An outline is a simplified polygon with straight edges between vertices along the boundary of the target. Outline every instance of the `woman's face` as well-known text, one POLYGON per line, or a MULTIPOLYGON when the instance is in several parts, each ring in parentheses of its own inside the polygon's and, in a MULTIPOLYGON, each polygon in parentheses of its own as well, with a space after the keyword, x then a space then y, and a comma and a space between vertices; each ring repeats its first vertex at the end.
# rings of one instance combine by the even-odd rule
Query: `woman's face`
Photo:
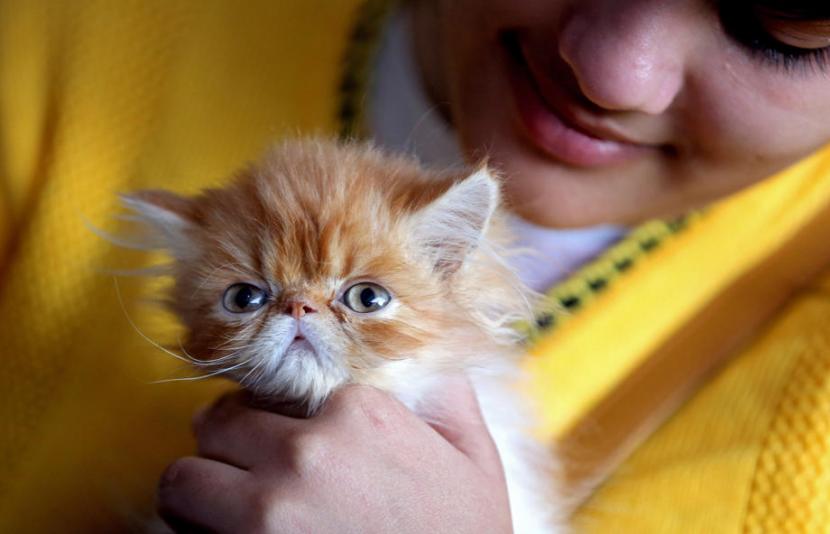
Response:
POLYGON ((830 142, 830 23, 792 19, 753 2, 725 0, 726 8, 711 0, 428 0, 415 3, 416 46, 429 91, 436 102, 448 102, 448 113, 471 160, 486 156, 508 176, 505 191, 514 209, 528 219, 547 226, 579 226, 605 222, 632 223, 649 217, 670 215, 700 205, 762 179, 830 142))

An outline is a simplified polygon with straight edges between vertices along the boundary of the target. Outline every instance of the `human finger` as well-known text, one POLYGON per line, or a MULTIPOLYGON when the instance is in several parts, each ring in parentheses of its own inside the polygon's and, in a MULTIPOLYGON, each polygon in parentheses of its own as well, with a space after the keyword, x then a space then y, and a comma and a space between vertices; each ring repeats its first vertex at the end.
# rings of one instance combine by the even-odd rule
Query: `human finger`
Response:
POLYGON ((214 532, 232 532, 234 527, 243 524, 246 502, 245 489, 250 482, 247 472, 236 467, 205 458, 193 457, 185 457, 177 460, 166 469, 160 480, 157 495, 157 507, 159 515, 176 531, 189 532, 203 530, 214 532))
POLYGON ((503 476, 501 461, 494 441, 485 422, 476 393, 470 380, 463 374, 446 379, 430 400, 428 424, 447 441, 481 468, 492 474, 503 476))
POLYGON ((221 461, 245 469, 249 469, 256 465, 272 458, 283 440, 293 432, 300 420, 249 406, 250 398, 246 392, 236 392, 223 396, 208 408, 194 417, 193 427, 197 442, 199 455, 221 461))

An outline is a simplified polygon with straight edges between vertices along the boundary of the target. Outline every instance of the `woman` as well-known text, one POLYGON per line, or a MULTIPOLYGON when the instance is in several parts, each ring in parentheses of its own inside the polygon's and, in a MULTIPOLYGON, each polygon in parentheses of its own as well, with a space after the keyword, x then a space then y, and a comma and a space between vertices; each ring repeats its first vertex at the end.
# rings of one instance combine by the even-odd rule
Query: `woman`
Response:
MULTIPOLYGON (((750 2, 713 4, 704 2, 435 2, 415 2, 410 13, 419 72, 434 109, 422 103, 408 113, 395 110, 403 95, 418 95, 403 82, 385 81, 385 69, 397 69, 406 80, 406 44, 394 52, 396 34, 408 31, 406 21, 397 20, 381 54, 370 117, 371 130, 382 143, 396 145, 395 131, 407 132, 406 143, 424 158, 452 143, 434 121, 449 120, 463 153, 473 160, 487 153, 507 175, 506 191, 511 205, 527 222, 549 227, 582 227, 599 224, 629 225, 649 217, 677 215, 752 184, 820 148, 830 137, 830 111, 830 83, 824 71, 830 48, 830 9, 803 3, 750 2), (444 145, 434 149, 436 134, 444 145)), ((452 421, 464 434, 445 436, 446 441, 420 431, 425 425, 407 414, 389 416, 394 432, 382 437, 340 412, 347 403, 375 403, 358 390, 338 395, 327 418, 306 422, 298 440, 319 439, 325 444, 325 475, 313 466, 321 458, 298 458, 299 468, 285 463, 297 422, 245 409, 235 400, 225 400, 196 423, 197 435, 207 458, 229 458, 228 465, 256 465, 248 479, 242 479, 234 469, 210 459, 186 459, 174 464, 161 484, 162 508, 168 515, 229 531, 253 521, 264 530, 384 530, 393 519, 416 530, 426 526, 454 531, 500 531, 508 522, 498 465, 474 410, 452 421), (436 463, 412 466, 411 452, 396 452, 399 436, 436 463), (247 455, 235 449, 252 450, 251 443, 283 443, 271 453, 247 455), (342 495, 342 488, 372 485, 371 494, 342 495), (227 497, 232 488, 250 487, 258 506, 244 490, 236 497, 227 497), (463 503, 441 500, 449 493, 466 495, 463 503), (285 478, 292 468, 309 475, 307 479, 285 478), (337 510, 352 510, 368 501, 358 518, 337 510), (410 473, 406 484, 400 482, 400 468, 410 473), (434 481, 435 469, 446 473, 444 480, 434 481), (334 469, 336 484, 323 483, 334 469), (389 471, 374 468, 380 458, 389 471), (408 503, 403 514, 395 502, 408 503), (425 497, 420 488, 433 488, 425 497)), ((592 251, 607 245, 611 232, 582 233, 582 246, 592 251)), ((563 239, 566 233, 535 231, 533 247, 544 249, 544 241, 563 239)), ((547 247, 561 257, 563 248, 547 247)))
MULTIPOLYGON (((509 177, 505 191, 518 216, 515 222, 528 244, 552 256, 520 267, 527 281, 542 289, 616 240, 626 227, 654 216, 675 216, 752 184, 817 150, 830 139, 830 81, 824 73, 830 41, 830 12, 816 2, 593 1, 569 2, 439 1, 413 3, 393 18, 379 57, 365 123, 383 145, 413 149, 426 160, 452 163, 455 151, 472 160, 486 153, 509 177), (384 65, 399 65, 412 60, 415 86, 385 80, 384 65), (578 242, 567 255, 561 243, 578 242), (566 232, 547 231, 545 227, 580 229, 566 232), (420 83, 428 97, 419 103, 420 83)), ((394 520, 395 530, 501 531, 510 527, 499 463, 464 383, 459 385, 440 434, 378 393, 349 387, 333 398, 325 415, 304 422, 247 408, 239 396, 225 397, 195 419, 200 456, 179 459, 166 471, 159 494, 161 511, 172 524, 222 530, 384 531, 394 520), (376 432, 354 406, 368 408, 384 422, 384 432, 376 432), (317 452, 286 457, 286 450, 310 450, 317 452), (243 477, 232 465, 254 465, 243 477), (280 443, 280 448, 262 449, 260 443, 280 443)), ((143 105, 127 116, 146 133, 106 149, 117 172, 139 176, 128 185, 144 185, 145 176, 181 176, 181 186, 203 185, 205 175, 220 176, 246 149, 206 153, 209 124, 248 136, 233 146, 256 145, 276 123, 315 129, 325 113, 307 103, 327 98, 333 70, 306 71, 307 60, 280 57, 279 72, 259 69, 264 63, 209 37, 226 27, 243 28, 244 52, 272 46, 300 54, 289 36, 268 29, 287 20, 303 29, 310 19, 341 36, 346 24, 329 23, 350 10, 342 6, 309 14, 307 9, 281 6, 282 13, 269 18, 267 8, 235 10, 216 5, 210 9, 187 7, 135 10, 136 27, 196 28, 182 33, 143 35, 125 17, 91 5, 69 14, 71 30, 47 42, 49 61, 62 66, 48 84, 36 76, 22 77, 34 87, 52 87, 56 97, 41 99, 45 127, 35 154, 56 150, 55 158, 32 158, 31 176, 51 176, 50 189, 30 194, 48 199, 83 171, 84 142, 99 146, 116 127, 104 111, 97 117, 93 100, 60 98, 93 84, 90 95, 109 94, 146 74, 154 80, 150 98, 108 99, 118 118, 137 100, 143 105), (102 64, 88 61, 83 43, 113 42, 138 58, 125 79, 94 79, 102 64), (144 50, 131 50, 131 43, 153 43, 157 68, 142 71, 144 50), (292 103, 295 109, 269 112, 260 94, 292 103), (224 101, 232 88, 255 99, 250 106, 224 101), (88 119, 79 139, 70 137, 73 114, 88 119), (312 95, 300 95, 292 79, 311 79, 312 95), (216 61, 229 72, 218 83, 210 76, 216 61), (202 118, 225 107, 234 109, 223 120, 202 118), (176 120, 192 126, 182 143, 176 120), (279 77, 276 93, 259 81, 279 77), (87 20, 116 20, 119 24, 86 24, 87 20), (141 115, 150 100, 150 119, 141 115)), ((720 495, 705 477, 692 505, 676 500, 643 506, 635 496, 677 487, 683 479, 665 477, 677 455, 671 424, 648 464, 635 458, 604 489, 579 520, 596 529, 622 525, 705 530, 715 524, 724 531, 752 526, 754 515, 711 514, 712 506, 743 510, 756 496, 720 495), (662 451, 666 468, 649 479, 639 476, 662 451), (661 506, 679 522, 641 519, 661 506), (695 513, 695 506, 706 507, 712 517, 695 513), (643 483, 626 486, 625 475, 643 483)), ((14 467, 39 465, 54 470, 47 452, 68 435, 64 422, 74 414, 105 413, 122 422, 131 413, 149 423, 148 411, 127 396, 120 410, 93 408, 94 400, 119 398, 88 371, 90 364, 73 362, 61 398, 90 383, 98 393, 73 408, 43 408, 42 396, 33 395, 31 420, 44 421, 39 435, 24 432, 18 403, 9 418, 25 454, 11 438, 5 447, 19 458, 14 467)), ((6 324, 20 302, 41 302, 26 282, 39 256, 17 247, 7 255, 2 312, 6 324)), ((64 281, 62 305, 99 300, 116 310, 93 282, 64 281), (80 294, 74 287, 94 289, 102 293, 80 294)), ((12 491, 10 510, 22 510, 44 478, 34 474, 12 491)), ((348 94, 362 77, 354 52, 341 106, 342 116, 359 116, 348 94)), ((45 364, 20 371, 24 376, 58 368, 53 345, 42 343, 35 352, 45 364)), ((153 462, 141 445, 145 465, 112 472, 132 472, 184 451, 181 445, 157 446, 153 462)), ((85 444, 68 440, 68 456, 83 459, 100 478, 102 469, 85 444)), ((44 214, 17 241, 29 244, 50 235, 44 214)), ((178 426, 192 401, 167 392, 174 407, 169 426, 178 426)), ((695 450, 709 464, 734 442, 728 440, 695 450)), ((105 353, 62 331, 56 339, 74 339, 70 354, 105 353)), ((663 278, 653 262, 614 284, 628 289, 650 269, 663 278)), ((734 464, 756 464, 764 454, 752 443, 734 464)), ((134 334, 113 318, 114 342, 126 345, 134 334)), ((321 44, 315 60, 328 65, 337 55, 337 46, 321 44)), ((21 6, 22 20, 53 20, 34 8, 21 6)), ((129 443, 134 431, 95 444, 112 447, 129 443)), ((744 358, 724 376, 734 381, 746 376, 744 358)), ((734 487, 763 484, 765 479, 745 475, 734 487)), ((21 338, 37 345, 37 330, 28 326, 21 338)), ((718 390, 707 390, 703 402, 717 406, 718 390)), ((88 420, 88 426, 96 436, 107 434, 88 420)), ((766 399, 762 383, 750 393, 766 399)), ((24 167, 29 160, 17 155, 13 163, 24 167)), ((721 471, 734 474, 733 464, 721 464, 721 471)), ((127 495, 135 493, 127 482, 119 485, 127 495)), ((7 57, 4 68, 22 69, 7 57)), ((79 317, 95 317, 87 305, 79 317)))

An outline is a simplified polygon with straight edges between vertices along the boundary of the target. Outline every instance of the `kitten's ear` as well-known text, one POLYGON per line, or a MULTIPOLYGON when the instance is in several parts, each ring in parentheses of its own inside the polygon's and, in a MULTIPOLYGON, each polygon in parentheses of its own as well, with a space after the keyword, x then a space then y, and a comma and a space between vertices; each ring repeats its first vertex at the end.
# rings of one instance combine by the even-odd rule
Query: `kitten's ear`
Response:
POLYGON ((181 259, 190 255, 193 249, 193 241, 188 231, 196 228, 194 204, 192 200, 164 190, 146 190, 121 196, 122 203, 136 214, 138 222, 143 224, 148 233, 149 240, 148 245, 153 248, 164 248, 169 250, 176 258, 181 259))
POLYGON ((435 268, 446 276, 450 275, 460 268, 468 254, 477 248, 493 214, 499 205, 500 194, 498 181, 484 165, 473 174, 451 186, 444 194, 416 213, 414 236, 418 246, 425 250, 434 261, 435 268))

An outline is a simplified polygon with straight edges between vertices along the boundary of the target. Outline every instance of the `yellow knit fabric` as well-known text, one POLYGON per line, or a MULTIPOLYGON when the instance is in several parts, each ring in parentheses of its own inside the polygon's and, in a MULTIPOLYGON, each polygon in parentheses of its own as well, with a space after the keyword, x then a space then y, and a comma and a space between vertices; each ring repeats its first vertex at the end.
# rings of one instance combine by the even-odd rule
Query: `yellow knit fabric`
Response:
POLYGON ((777 348, 791 349, 795 361, 784 386, 757 461, 751 486, 745 528, 749 532, 825 532, 830 530, 830 429, 830 323, 830 308, 826 294, 829 277, 811 293, 800 298, 798 312, 805 317, 795 333, 782 332, 782 336, 790 346, 777 348), (813 327, 809 331, 803 327, 805 323, 813 327))
MULTIPOLYGON (((117 249, 95 235, 86 224, 117 231, 117 193, 154 186, 189 191, 218 182, 276 137, 299 132, 333 133, 339 65, 356 0, 304 0, 300 2, 147 0, 55 2, 4 0, 0 12, 0 354, 0 532, 88 532, 117 530, 149 510, 157 474, 170 459, 190 452, 189 419, 193 409, 214 396, 224 383, 151 384, 156 379, 185 374, 179 363, 153 347, 131 326, 130 321, 152 338, 175 343, 176 332, 169 317, 141 299, 149 287, 142 279, 119 277, 123 306, 108 272, 145 265, 155 259, 117 249)), ((821 531, 828 504, 827 398, 826 283, 801 297, 751 346, 640 449, 576 516, 579 529, 600 532, 658 532, 821 531)), ((535 349, 536 390, 549 408, 541 429, 549 437, 565 431, 651 348, 740 273, 772 251, 828 200, 826 158, 822 155, 775 180, 716 208, 629 274, 535 349)))
POLYGON ((625 532, 652 533, 821 533, 830 532, 830 483, 830 297, 830 272, 791 303, 778 319, 749 347, 664 426, 633 454, 576 516, 576 531, 590 533, 625 532))

